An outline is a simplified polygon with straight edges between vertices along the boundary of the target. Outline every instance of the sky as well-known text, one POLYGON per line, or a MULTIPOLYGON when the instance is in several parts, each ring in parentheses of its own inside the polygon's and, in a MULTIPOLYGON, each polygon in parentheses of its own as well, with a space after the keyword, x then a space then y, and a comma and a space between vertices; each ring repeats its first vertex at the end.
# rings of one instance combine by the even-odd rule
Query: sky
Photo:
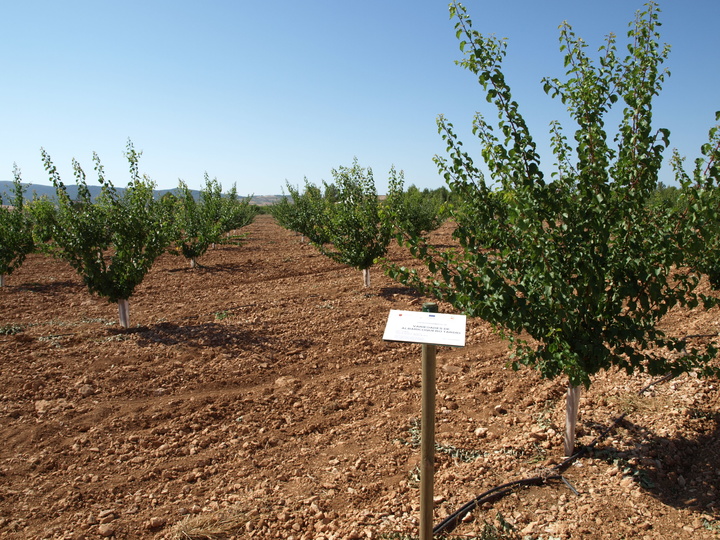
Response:
MULTIPOLYGON (((118 187, 130 180, 124 152, 129 139, 142 156, 139 169, 163 189, 176 188, 180 179, 196 190, 202 186, 205 172, 228 189, 235 183, 240 195, 280 194, 287 183, 332 181, 332 170, 354 162, 372 169, 378 192, 385 193, 390 166, 404 171, 405 184, 432 189, 445 185, 432 158, 446 152, 435 121, 441 113, 454 124, 468 152, 480 161, 479 144, 469 130, 476 110, 494 119, 494 109, 487 103, 473 75, 454 64, 461 56, 446 0, 278 0, 271 2, 239 0, 1 1, 0 64, 4 78, 0 87, 0 179, 12 179, 13 164, 18 165, 25 183, 50 184, 39 150, 46 149, 67 185, 75 183, 71 163, 76 158, 87 174, 89 184, 97 184, 92 158, 95 151, 104 165, 106 176, 118 187)), ((539 148, 549 174, 554 162, 549 151, 549 121, 564 118, 565 108, 542 91, 542 77, 563 77, 563 57, 559 49, 559 25, 566 19, 594 53, 609 33, 616 33, 623 53, 627 26, 643 3, 629 0, 508 0, 504 1, 465 0, 476 31, 508 39, 504 73, 539 148)), ((671 129, 671 143, 692 165, 720 109, 720 31, 720 0, 665 0, 660 2, 661 38, 673 47, 666 67, 672 72, 654 106, 654 125, 671 129)), ((669 166, 660 179, 672 184, 669 166)))

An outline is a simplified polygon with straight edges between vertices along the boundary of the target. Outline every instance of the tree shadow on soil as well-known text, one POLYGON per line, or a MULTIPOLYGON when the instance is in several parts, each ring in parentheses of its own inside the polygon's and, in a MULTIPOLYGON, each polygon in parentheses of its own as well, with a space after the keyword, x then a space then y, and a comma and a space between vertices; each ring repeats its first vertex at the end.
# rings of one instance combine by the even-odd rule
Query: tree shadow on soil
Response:
POLYGON ((50 294, 58 292, 65 289, 69 291, 75 291, 85 288, 82 284, 72 281, 54 281, 46 283, 30 282, 21 284, 14 287, 17 291, 27 291, 35 293, 39 293, 50 294))
POLYGON ((257 267, 244 263, 226 263, 207 265, 198 262, 196 268, 191 268, 189 264, 181 267, 168 269, 167 272, 172 273, 185 272, 193 274, 214 273, 236 273, 251 268, 254 270, 257 267))
POLYGON ((222 347, 227 350, 233 350, 237 348, 245 349, 249 346, 265 344, 266 339, 255 331, 217 323, 206 323, 194 325, 180 325, 173 323, 164 322, 153 325, 139 327, 126 331, 138 335, 138 345, 143 346, 152 346, 160 343, 166 345, 182 345, 199 348, 204 347, 222 347))
POLYGON ((380 288, 378 295, 382 297, 387 300, 395 300, 398 296, 403 297, 414 299, 422 298, 423 296, 418 292, 416 290, 409 287, 399 286, 395 286, 391 287, 384 287, 380 288))
MULTIPOLYGON (((637 442, 634 449, 618 450, 611 446, 596 447, 590 455, 616 466, 625 476, 629 476, 649 494, 668 506, 710 514, 720 520, 720 423, 720 413, 709 410, 689 409, 687 413, 690 418, 688 422, 696 432, 693 438, 665 437, 624 419, 619 427, 625 429, 637 442)), ((720 528, 720 522, 716 521, 711 526, 720 528)))
POLYGON ((246 264, 238 263, 223 263, 221 264, 214 264, 210 266, 204 266, 200 265, 199 268, 202 273, 208 273, 212 274, 221 273, 231 273, 235 274, 252 268, 254 271, 255 267, 246 264))

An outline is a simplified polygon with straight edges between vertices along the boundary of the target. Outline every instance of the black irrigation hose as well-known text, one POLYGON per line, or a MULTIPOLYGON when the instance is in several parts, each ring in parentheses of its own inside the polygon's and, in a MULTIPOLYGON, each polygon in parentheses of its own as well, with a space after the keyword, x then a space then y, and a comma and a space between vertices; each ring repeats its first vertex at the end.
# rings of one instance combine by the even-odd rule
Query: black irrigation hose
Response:
POLYGON ((532 485, 541 485, 548 480, 561 479, 562 475, 550 475, 548 476, 539 476, 528 478, 506 483, 491 489, 483 493, 467 503, 455 512, 433 528, 433 535, 452 532, 458 525, 464 516, 481 504, 502 498, 503 496, 512 492, 516 487, 532 485))
MULTIPOLYGON (((589 444, 581 448, 575 453, 547 471, 557 471, 554 473, 517 480, 497 486, 479 495, 464 505, 433 528, 433 535, 450 533, 458 526, 463 517, 480 505, 492 501, 499 499, 512 492, 516 487, 545 484, 549 480, 562 480, 577 495, 575 488, 559 473, 563 471, 579 458, 593 448, 609 434, 628 414, 624 413, 618 417, 589 444)), ((667 374, 659 379, 650 383, 639 391, 637 395, 641 395, 650 388, 674 377, 674 374, 667 374)))

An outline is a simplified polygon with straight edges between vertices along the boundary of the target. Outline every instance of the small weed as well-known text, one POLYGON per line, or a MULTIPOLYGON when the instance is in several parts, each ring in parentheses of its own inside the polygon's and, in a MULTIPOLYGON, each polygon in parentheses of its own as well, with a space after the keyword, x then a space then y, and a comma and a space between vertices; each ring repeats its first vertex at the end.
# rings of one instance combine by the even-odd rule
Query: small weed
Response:
POLYGON ((99 343, 117 341, 124 341, 129 339, 129 336, 124 334, 115 334, 117 335, 109 336, 95 341, 99 343))
MULTIPOLYGON (((407 534, 396 532, 389 533, 380 534, 379 538, 383 540, 419 540, 419 536, 415 535, 407 534)), ((487 539, 483 536, 444 536, 443 539, 446 540, 489 540, 494 537, 488 537, 487 539)), ((496 537, 500 540, 501 537, 496 537)))
POLYGON ((653 481, 652 481, 648 472, 642 469, 637 469, 631 474, 641 486, 645 489, 652 489, 656 487, 653 481))
POLYGON ((713 411, 705 409, 691 408, 687 410, 689 414, 692 419, 711 420, 715 419, 717 414, 713 411))
POLYGON ((436 451, 450 456, 462 462, 469 463, 484 455, 484 453, 480 451, 464 449, 458 448, 452 445, 443 445, 435 444, 436 451))
POLYGON ((620 456, 616 450, 612 449, 596 449, 592 451, 592 456, 605 462, 616 466, 621 470, 624 476, 632 476, 644 489, 652 489, 656 486, 651 479, 650 474, 646 470, 638 468, 629 463, 626 459, 620 456))
POLYGON ((603 461, 609 464, 612 464, 618 460, 618 451, 612 448, 594 448, 591 452, 592 457, 603 461))
MULTIPOLYGON (((436 452, 448 455, 463 462, 469 463, 484 455, 483 452, 458 448, 452 445, 441 445, 436 442, 435 447, 436 452)), ((416 418, 411 420, 408 432, 410 435, 410 440, 403 438, 396 439, 403 444, 416 448, 421 445, 421 420, 416 418)))
POLYGON ((48 342, 53 347, 58 348, 62 348, 61 340, 66 337, 75 335, 71 333, 66 334, 56 334, 38 337, 38 341, 44 342, 48 342))
POLYGON ((546 400, 543 406, 543 410, 539 413, 536 418, 536 422, 541 429, 546 430, 554 427, 552 419, 553 412, 557 404, 554 400, 546 400))
POLYGON ((0 335, 12 335, 17 334, 23 331, 24 327, 20 325, 12 324, 8 324, 0 327, 0 335))
POLYGON ((85 317, 81 319, 81 323, 86 323, 84 324, 93 323, 98 323, 103 324, 107 326, 111 326, 115 325, 118 321, 114 321, 103 318, 89 318, 85 317))
POLYGON ((53 334, 45 336, 42 336, 37 339, 40 341, 54 341, 59 339, 62 338, 75 335, 76 334, 70 333, 66 333, 68 334, 53 334))
POLYGON ((704 528, 710 531, 719 532, 720 532, 720 521, 718 520, 713 520, 703 517, 702 523, 704 528))
POLYGON ((534 464, 543 461, 547 460, 547 451, 536 443, 533 443, 534 452, 526 462, 526 463, 530 464, 534 464))
POLYGON ((214 313, 216 321, 217 320, 223 320, 231 316, 231 312, 226 310, 227 311, 222 311, 214 313))
MULTIPOLYGON (((507 448, 498 452, 511 456, 515 458, 520 459, 524 458, 526 455, 526 453, 524 449, 511 448, 507 448)), ((497 450, 496 453, 498 453, 497 450)))
POLYGON ((475 538, 479 540, 506 540, 517 539, 518 536, 513 526, 505 520, 502 514, 498 513, 494 522, 493 523, 485 522, 480 536, 475 538))

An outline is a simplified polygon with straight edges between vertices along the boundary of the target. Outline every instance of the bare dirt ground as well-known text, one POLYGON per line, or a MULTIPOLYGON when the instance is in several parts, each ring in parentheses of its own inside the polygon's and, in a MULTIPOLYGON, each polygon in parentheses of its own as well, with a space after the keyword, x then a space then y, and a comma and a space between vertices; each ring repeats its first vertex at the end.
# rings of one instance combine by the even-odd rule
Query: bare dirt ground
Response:
MULTIPOLYGON (((424 299, 372 269, 373 287, 364 290, 360 273, 332 262, 266 216, 258 216, 243 246, 220 246, 201 259, 202 268, 191 270, 182 258, 163 256, 130 301, 131 330, 117 325, 117 307, 89 294, 68 264, 32 254, 0 294, 0 539, 187 538, 377 539, 417 533, 419 500, 417 428, 420 415, 420 345, 383 342, 382 336, 389 309, 420 310, 424 299)), ((507 522, 508 537, 533 539, 570 538, 716 538, 720 536, 719 382, 686 375, 657 385, 640 397, 637 392, 653 380, 649 376, 602 373, 582 397, 578 445, 587 445, 625 411, 629 414, 594 448, 562 473, 565 479, 518 489, 471 512, 452 534, 473 537, 507 522)), ((506 368, 507 348, 483 321, 468 320, 466 348, 438 348, 437 398, 436 523, 481 493, 506 482, 546 473, 563 460, 564 380, 542 381, 532 369, 513 372, 506 368)), ((668 331, 680 335, 718 332, 718 313, 676 311, 665 325, 668 331)), ((392 258, 405 256, 395 247, 392 258)))

